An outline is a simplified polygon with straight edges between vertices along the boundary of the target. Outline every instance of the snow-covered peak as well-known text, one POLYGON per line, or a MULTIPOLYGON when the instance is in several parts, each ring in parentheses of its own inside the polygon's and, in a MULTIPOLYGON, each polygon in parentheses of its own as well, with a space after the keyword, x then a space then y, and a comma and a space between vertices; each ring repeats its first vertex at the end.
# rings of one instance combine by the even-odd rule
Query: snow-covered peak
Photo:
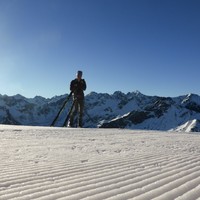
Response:
POLYGON ((36 96, 33 98, 28 99, 29 101, 30 102, 34 104, 38 104, 42 105, 48 102, 48 99, 45 98, 40 96, 36 96))
POLYGON ((27 99, 25 97, 19 94, 17 94, 12 97, 18 100, 21 99, 19 100, 23 99, 27 99))
POLYGON ((192 102, 199 104, 200 104, 200 96, 196 95, 198 94, 193 94, 191 93, 185 96, 184 97, 182 101, 183 104, 187 103, 192 102))
POLYGON ((183 124, 179 126, 174 129, 172 129, 172 131, 185 132, 198 132, 200 129, 200 120, 194 119, 192 120, 190 120, 183 124))
MULTIPOLYGON (((91 92, 85 96, 84 127, 107 127, 139 129, 174 130, 184 129, 186 131, 190 130, 193 131, 200 131, 199 123, 200 117, 200 97, 194 94, 190 94, 174 98, 154 96, 148 96, 143 94, 138 91, 126 93, 117 91, 112 94, 91 92), (191 128, 182 128, 186 126, 191 128)), ((5 123, 28 125, 50 125, 52 121, 62 106, 68 94, 56 96, 49 99, 44 98, 40 96, 37 96, 31 99, 18 95, 12 96, 0 95, 0 123, 5 123)), ((65 118, 71 106, 71 99, 66 105, 66 106, 60 117, 56 126, 60 126, 65 118)))

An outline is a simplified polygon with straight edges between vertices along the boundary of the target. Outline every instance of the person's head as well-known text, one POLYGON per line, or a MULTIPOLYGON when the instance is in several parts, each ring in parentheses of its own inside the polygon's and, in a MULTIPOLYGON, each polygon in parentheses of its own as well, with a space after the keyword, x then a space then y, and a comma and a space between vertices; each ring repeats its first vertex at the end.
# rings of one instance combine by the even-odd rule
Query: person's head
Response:
POLYGON ((81 71, 77 71, 77 75, 76 73, 77 77, 78 78, 76 79, 81 80, 83 72, 81 71))

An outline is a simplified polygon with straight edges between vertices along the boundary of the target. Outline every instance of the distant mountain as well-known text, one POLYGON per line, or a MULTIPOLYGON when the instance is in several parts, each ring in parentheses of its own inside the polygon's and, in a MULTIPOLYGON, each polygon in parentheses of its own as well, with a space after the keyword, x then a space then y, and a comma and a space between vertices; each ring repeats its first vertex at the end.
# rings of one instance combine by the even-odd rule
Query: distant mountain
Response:
MULTIPOLYGON (((177 131, 194 132, 200 132, 200 96, 193 94, 185 95, 173 98, 169 97, 149 96, 143 94, 137 91, 135 92, 125 94, 119 91, 112 94, 90 92, 85 98, 85 104, 84 127, 114 128, 143 129, 150 130, 177 131)), ((38 96, 34 98, 26 98, 20 95, 10 96, 4 95, 0 95, 0 124, 7 124, 31 125, 44 126, 49 126, 59 110, 68 95, 57 96, 48 99, 38 96)), ((68 112, 71 102, 69 102, 55 126, 61 126, 68 112)))

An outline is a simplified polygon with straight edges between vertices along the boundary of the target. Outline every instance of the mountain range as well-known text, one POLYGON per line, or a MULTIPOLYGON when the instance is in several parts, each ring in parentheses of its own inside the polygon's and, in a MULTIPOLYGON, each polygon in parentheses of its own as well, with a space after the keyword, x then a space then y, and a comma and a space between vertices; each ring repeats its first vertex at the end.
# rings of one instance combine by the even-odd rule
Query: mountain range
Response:
MULTIPOLYGON (((165 97, 144 95, 138 91, 126 93, 117 91, 112 94, 91 92, 85 96, 84 127, 99 128, 125 128, 132 129, 155 130, 172 131, 195 132, 200 132, 200 96, 196 94, 189 94, 176 97, 165 97)), ((0 123, 3 124, 24 125, 41 126, 49 126, 62 106, 68 95, 69 94, 47 98, 37 96, 33 98, 27 98, 19 94, 14 96, 0 95, 0 123)), ((63 123, 73 101, 69 101, 64 110, 61 114, 55 126, 62 126, 63 123)))

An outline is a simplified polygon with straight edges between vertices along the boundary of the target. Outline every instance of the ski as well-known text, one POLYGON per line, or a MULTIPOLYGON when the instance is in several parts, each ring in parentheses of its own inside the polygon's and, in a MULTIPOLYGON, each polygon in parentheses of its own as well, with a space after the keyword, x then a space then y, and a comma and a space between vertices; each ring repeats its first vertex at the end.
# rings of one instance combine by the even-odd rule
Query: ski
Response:
POLYGON ((70 93, 64 102, 62 106, 56 116, 52 122, 50 126, 54 126, 57 120, 61 113, 64 109, 64 108, 72 95, 73 92, 70 92, 70 93))

